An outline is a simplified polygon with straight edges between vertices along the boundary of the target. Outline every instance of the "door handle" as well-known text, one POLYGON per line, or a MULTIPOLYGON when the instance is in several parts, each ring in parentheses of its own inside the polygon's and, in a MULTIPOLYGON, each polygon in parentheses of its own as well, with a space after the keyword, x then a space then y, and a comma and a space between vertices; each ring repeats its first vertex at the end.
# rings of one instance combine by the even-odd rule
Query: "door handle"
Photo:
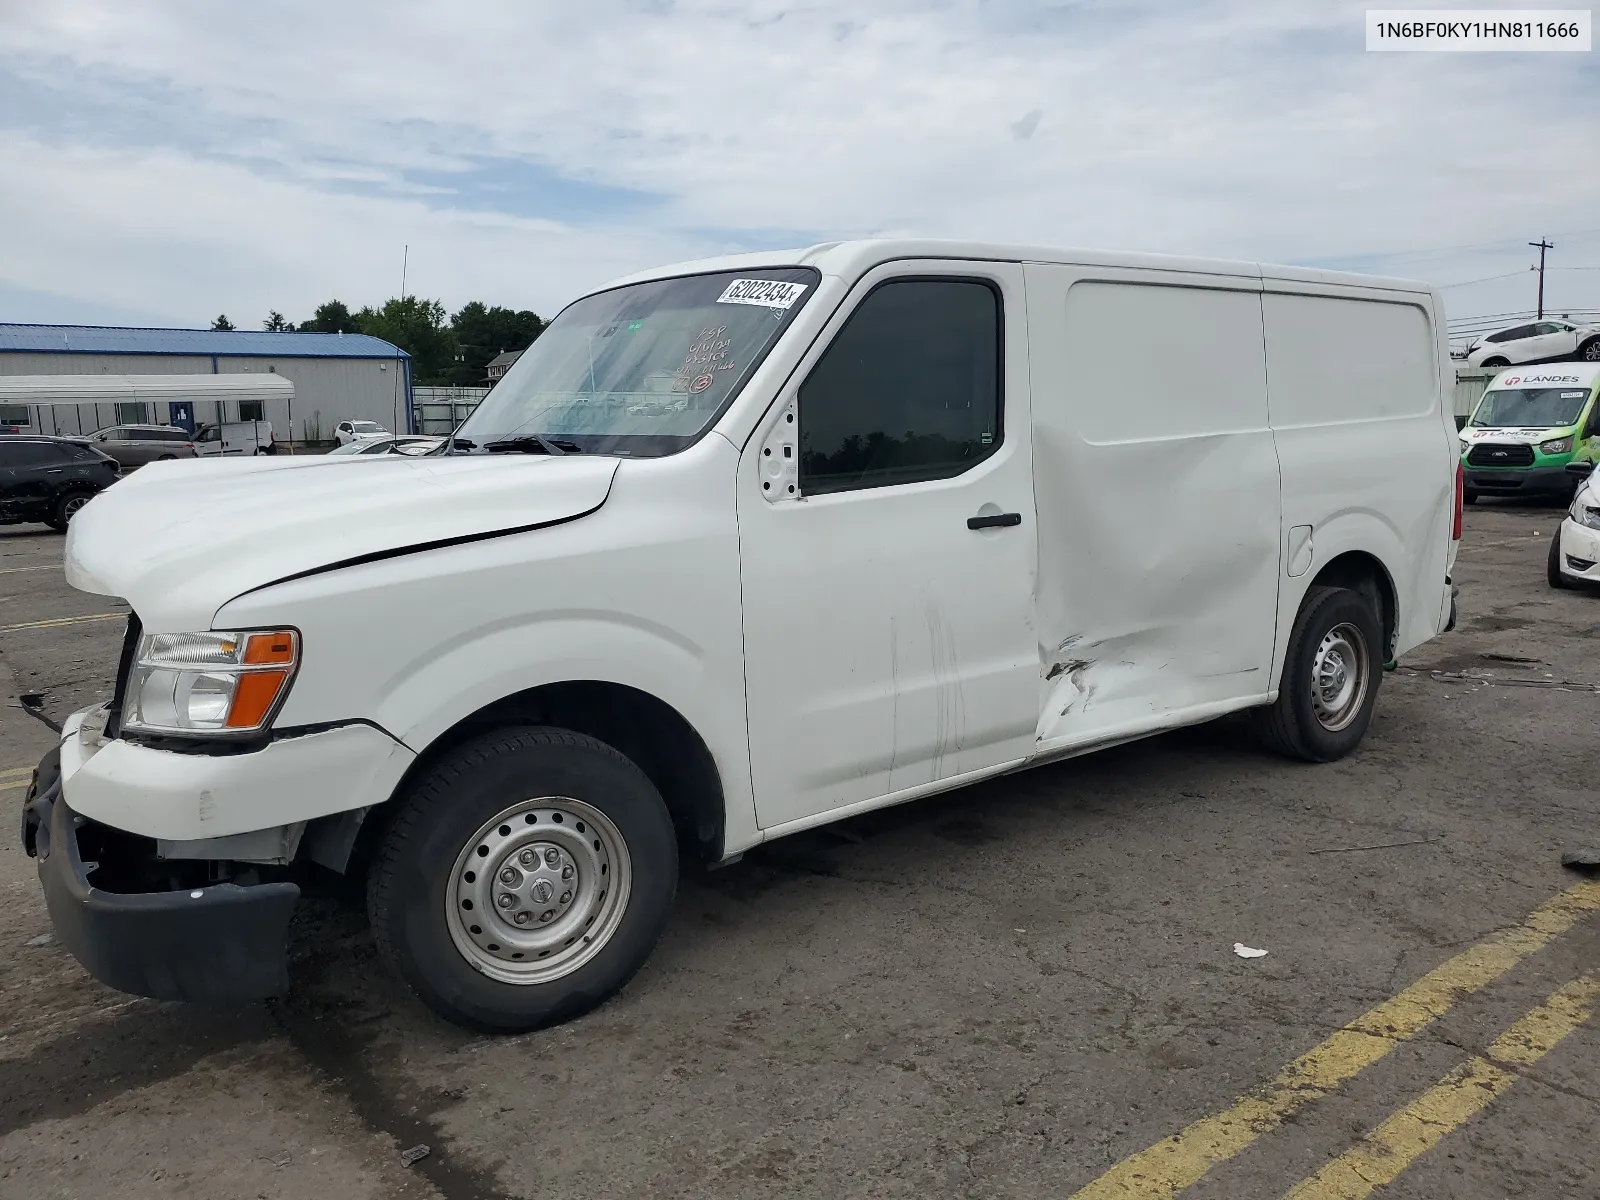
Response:
POLYGON ((50 474, 58 474, 63 472, 63 468, 47 468, 45 473, 50 474))
POLYGON ((1009 527, 1020 525, 1022 518, 1021 513, 999 513, 987 515, 970 517, 967 520, 967 527, 972 530, 980 530, 988 528, 1009 527))

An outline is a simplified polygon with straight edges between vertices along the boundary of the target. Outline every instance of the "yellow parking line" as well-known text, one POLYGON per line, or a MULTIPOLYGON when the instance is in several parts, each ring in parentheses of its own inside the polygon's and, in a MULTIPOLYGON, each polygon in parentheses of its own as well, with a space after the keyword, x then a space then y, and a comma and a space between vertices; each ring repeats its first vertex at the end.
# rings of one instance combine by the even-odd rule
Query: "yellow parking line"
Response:
POLYGON ((0 568, 0 575, 16 573, 34 572, 48 570, 60 570, 64 568, 59 564, 45 565, 23 567, 5 568, 0 568))
POLYGON ((30 766, 21 767, 6 769, 0 769, 0 780, 11 779, 19 777, 26 777, 30 776, 34 768, 30 766))
POLYGON ((0 633, 23 630, 64 626, 72 624, 124 618, 128 615, 124 612, 114 612, 72 617, 58 618, 0 626, 0 633))
POLYGON ((1308 1103, 1327 1094, 1392 1051, 1449 1009, 1456 1000, 1484 987, 1600 907, 1600 880, 1578 885, 1542 904, 1520 925, 1501 932, 1460 953, 1356 1019, 1284 1068, 1275 1078, 1220 1113, 1202 1118, 1174 1135, 1128 1157, 1074 1195, 1071 1200, 1147 1200, 1170 1197, 1200 1180, 1212 1167, 1239 1154, 1263 1134, 1272 1131, 1308 1103))
POLYGON ((1600 971, 1592 971, 1560 989, 1542 1006, 1533 1010, 1501 1034, 1481 1057, 1475 1057, 1454 1070, 1413 1103, 1387 1119, 1351 1149, 1290 1190, 1284 1200, 1360 1200, 1396 1178, 1419 1157, 1503 1093, 1519 1078, 1518 1070, 1536 1062, 1590 1017, 1600 990, 1600 971))
POLYGON ((0 782, 0 791, 19 789, 26 789, 29 785, 30 780, 19 780, 12 782, 0 782))

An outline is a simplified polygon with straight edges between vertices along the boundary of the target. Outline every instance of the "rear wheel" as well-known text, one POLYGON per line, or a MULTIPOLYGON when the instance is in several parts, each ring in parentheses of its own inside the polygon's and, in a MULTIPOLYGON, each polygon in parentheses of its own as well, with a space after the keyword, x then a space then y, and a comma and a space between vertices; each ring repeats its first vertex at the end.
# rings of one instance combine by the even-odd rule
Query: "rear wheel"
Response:
POLYGON ((48 522, 55 529, 64 532, 72 519, 92 497, 93 493, 82 491, 71 491, 62 495, 56 502, 48 522))
POLYGON ((1547 557, 1547 582, 1551 588, 1560 589, 1566 589, 1572 586, 1563 574, 1561 567, 1561 534, 1559 526, 1552 539, 1547 557))
POLYGON ((1486 369, 1497 370, 1504 368, 1510 365, 1508 360, 1502 357, 1493 357, 1482 362, 1481 366, 1486 369))
POLYGON ((1256 713, 1257 730, 1270 748, 1288 756, 1316 762, 1334 761, 1353 751, 1367 731, 1382 675, 1383 635, 1379 617, 1361 594, 1346 588, 1318 586, 1307 592, 1290 637, 1277 701, 1256 713))
POLYGON ((176 461, 176 456, 172 454, 161 454, 155 461, 176 461))
POLYGON ((678 865, 675 835, 665 806, 651 782, 628 758, 593 738, 554 728, 521 728, 488 734, 447 754, 413 785, 381 843, 369 880, 368 910, 379 949, 417 994, 441 1016, 470 1028, 493 1032, 520 1032, 571 1019, 599 1005, 621 988, 646 960, 664 927, 675 891, 678 865))

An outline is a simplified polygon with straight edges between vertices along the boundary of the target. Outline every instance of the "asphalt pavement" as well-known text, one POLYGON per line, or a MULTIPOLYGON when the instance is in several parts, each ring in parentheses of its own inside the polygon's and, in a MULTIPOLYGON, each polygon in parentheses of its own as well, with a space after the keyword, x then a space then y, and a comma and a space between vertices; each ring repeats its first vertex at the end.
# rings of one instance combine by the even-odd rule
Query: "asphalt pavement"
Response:
MULTIPOLYGON (((1600 1025, 1600 886, 1559 866, 1563 848, 1600 841, 1593 764, 1600 712, 1600 594, 1548 589, 1543 561, 1560 509, 1483 503, 1466 513, 1460 628, 1407 655, 1385 679, 1367 743, 1344 762, 1313 767, 1271 758, 1231 719, 1010 777, 775 843, 720 871, 686 870, 666 939, 624 993, 584 1020, 512 1039, 472 1036, 435 1020, 376 963, 358 906, 335 894, 307 901, 294 929, 293 995, 281 1002, 220 1012, 130 998, 96 985, 49 936, 48 916, 12 819, 0 822, 0 1196, 25 1198, 592 1197, 1081 1196, 1085 1200, 1407 1197, 1488 1200, 1600 1196, 1600 1025)), ((18 694, 39 693, 57 718, 110 692, 125 607, 65 586, 59 536, 34 526, 0 527, 0 805, 12 813, 51 734, 17 707, 18 694)))

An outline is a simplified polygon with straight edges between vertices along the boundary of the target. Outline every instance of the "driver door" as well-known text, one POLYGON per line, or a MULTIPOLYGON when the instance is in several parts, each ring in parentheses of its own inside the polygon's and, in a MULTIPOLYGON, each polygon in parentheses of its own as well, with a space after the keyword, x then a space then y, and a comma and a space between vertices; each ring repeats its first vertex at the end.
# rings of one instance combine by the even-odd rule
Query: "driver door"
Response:
POLYGON ((1030 436, 1030 403, 1022 272, 1016 263, 893 263, 868 274, 820 337, 741 456, 738 495, 751 772, 759 824, 768 829, 893 797, 901 798, 1020 762, 1032 751, 1038 717, 1039 665, 1032 587, 1037 553, 1030 436))

